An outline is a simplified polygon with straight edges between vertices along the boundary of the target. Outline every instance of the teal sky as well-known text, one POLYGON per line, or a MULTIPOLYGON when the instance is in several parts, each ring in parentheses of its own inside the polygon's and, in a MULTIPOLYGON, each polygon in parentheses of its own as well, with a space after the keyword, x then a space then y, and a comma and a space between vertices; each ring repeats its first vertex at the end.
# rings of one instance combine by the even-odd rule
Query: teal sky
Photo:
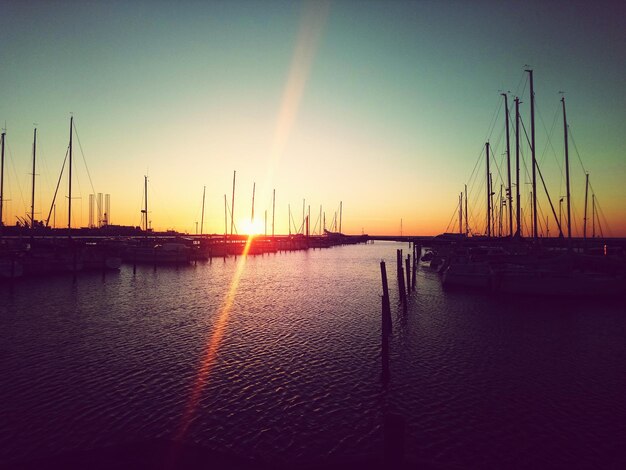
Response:
MULTIPOLYGON (((199 220, 203 185, 208 186, 204 233, 224 231, 224 193, 230 198, 233 170, 237 170, 236 223, 250 215, 252 184, 257 184, 256 214, 271 213, 271 190, 277 190, 276 232, 287 233, 287 204, 301 220, 302 199, 311 205, 313 227, 322 204, 328 224, 343 200, 345 232, 398 233, 401 217, 405 233, 436 234, 445 230, 455 210, 458 194, 468 180, 488 137, 499 160, 504 150, 502 110, 493 133, 488 131, 504 90, 521 95, 523 120, 529 130, 526 63, 534 69, 537 110, 537 152, 553 199, 565 193, 561 174, 563 143, 559 91, 565 91, 570 128, 612 235, 626 236, 626 168, 624 126, 626 119, 626 14, 619 2, 346 2, 317 3, 277 2, 43 2, 4 2, 0 19, 0 122, 6 123, 9 160, 5 173, 7 223, 12 223, 30 207, 30 171, 33 122, 39 127, 37 215, 45 220, 68 142, 69 116, 72 112, 96 192, 111 193, 113 224, 139 225, 144 173, 150 177, 150 217, 155 228, 194 231, 199 220), (275 144, 292 70, 301 70, 302 88, 291 103, 293 114, 283 145, 275 144), (298 40, 305 38, 305 60, 298 63, 298 40)), ((90 187, 79 149, 75 149, 78 199, 74 225, 86 225, 90 187)), ((481 177, 470 185, 474 232, 484 232, 481 177)), ((572 148, 573 199, 577 219, 582 219, 583 173, 572 148)), ((65 182, 57 211, 58 225, 64 220, 65 182)), ((550 211, 542 197, 543 214, 550 211)))

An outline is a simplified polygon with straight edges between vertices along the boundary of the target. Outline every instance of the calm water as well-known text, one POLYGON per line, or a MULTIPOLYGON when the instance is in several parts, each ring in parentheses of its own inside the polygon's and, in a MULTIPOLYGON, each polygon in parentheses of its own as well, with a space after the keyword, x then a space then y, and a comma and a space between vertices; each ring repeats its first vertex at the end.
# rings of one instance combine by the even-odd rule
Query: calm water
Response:
POLYGON ((397 306, 395 250, 407 244, 381 243, 252 257, 214 261, 184 268, 138 268, 136 276, 127 265, 117 274, 81 276, 74 285, 68 277, 17 282, 12 288, 0 285, 0 463, 67 451, 156 438, 173 438, 180 430, 195 390, 199 392, 184 439, 216 449, 289 464, 321 457, 342 458, 375 454, 381 446, 383 411, 395 411, 406 417, 408 457, 454 467, 623 467, 626 463, 626 313, 625 304, 511 299, 464 293, 442 293, 438 276, 422 266, 418 273, 418 288, 405 315, 397 306), (380 258, 388 261, 394 329, 391 341, 391 383, 385 391, 380 383, 380 258), (222 332, 214 358, 205 362, 216 327, 222 332), (229 309, 227 298, 238 269, 241 275, 229 309), (209 370, 205 381, 198 380, 199 370, 209 370))

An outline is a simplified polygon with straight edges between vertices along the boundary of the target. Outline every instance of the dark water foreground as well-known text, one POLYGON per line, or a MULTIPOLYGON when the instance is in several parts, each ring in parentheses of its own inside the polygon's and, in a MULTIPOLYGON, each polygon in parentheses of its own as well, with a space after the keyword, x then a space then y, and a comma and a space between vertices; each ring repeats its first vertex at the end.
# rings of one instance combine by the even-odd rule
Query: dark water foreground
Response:
POLYGON ((383 446, 382 417, 389 412, 401 415, 406 425, 406 459, 444 468, 624 468, 626 461, 626 308, 621 302, 550 300, 519 297, 506 298, 459 292, 442 292, 437 274, 422 267, 418 273, 418 288, 405 315, 398 307, 394 264, 396 243, 379 243, 303 252, 234 259, 181 268, 139 268, 135 277, 127 266, 117 274, 81 276, 74 285, 70 277, 20 281, 12 287, 0 284, 0 462, 10 468, 30 461, 36 467, 43 462, 77 463, 102 460, 103 455, 136 463, 170 458, 173 438, 183 440, 173 463, 201 462, 279 465, 289 467, 331 462, 379 462, 383 446), (386 390, 380 384, 380 274, 378 262, 386 258, 392 296, 391 381, 386 390))

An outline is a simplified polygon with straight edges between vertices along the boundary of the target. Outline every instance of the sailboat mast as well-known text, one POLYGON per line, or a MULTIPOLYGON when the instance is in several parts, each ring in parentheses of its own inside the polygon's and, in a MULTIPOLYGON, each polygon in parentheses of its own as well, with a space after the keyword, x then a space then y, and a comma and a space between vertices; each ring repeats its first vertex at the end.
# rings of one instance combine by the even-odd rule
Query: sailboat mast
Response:
POLYGON ((485 146, 486 156, 486 175, 487 197, 487 237, 491 237, 491 195, 490 178, 489 155, 489 142, 486 142, 485 146))
POLYGON ((200 231, 200 235, 204 234, 203 233, 203 225, 205 206, 205 200, 206 186, 204 186, 203 192, 202 211, 201 218, 200 231))
POLYGON ((3 216, 4 194, 3 190, 4 188, 4 166, 5 144, 5 139, 6 133, 3 131, 1 134, 1 141, 0 148, 1 146, 0 157, 0 227, 4 226, 3 225, 3 216))
POLYGON ((586 173, 586 178, 585 195, 584 216, 583 233, 583 237, 585 241, 587 237, 587 219, 588 197, 589 179, 589 175, 590 174, 586 173))
POLYGON ((320 205, 319 223, 319 234, 321 235, 323 234, 322 229, 322 205, 320 205))
POLYGON ((569 165, 568 140, 568 131, 566 114, 565 101, 564 97, 561 98, 563 112, 564 134, 565 161, 566 181, 567 216, 568 232, 568 241, 572 242, 571 241, 571 209, 570 188, 569 165))
POLYGON ((224 195, 224 207, 225 213, 224 211, 225 217, 225 226, 224 239, 224 243, 226 243, 227 239, 228 228, 227 219, 227 197, 225 193, 224 195))
POLYGON ((148 196, 147 179, 147 175, 145 175, 144 178, 144 217, 145 230, 147 236, 148 228, 148 196))
POLYGON ((495 237, 496 231, 496 227, 495 223, 496 215, 495 206, 493 201, 493 197, 495 193, 493 190, 492 172, 489 175, 490 201, 491 207, 491 235, 495 237))
POLYGON ((499 199, 499 214, 498 219, 499 233, 499 237, 502 237, 503 220, 502 219, 503 214, 502 213, 502 209, 504 200, 502 195, 503 191, 503 185, 501 184, 499 199))
POLYGON ((231 207, 231 222, 230 233, 231 239, 233 235, 234 221, 234 210, 235 190, 235 185, 236 171, 234 171, 233 178, 232 200, 231 207))
POLYGON ((34 220, 35 212, 35 182, 36 160, 36 138, 37 130, 35 127, 34 131, 33 150, 33 158, 32 179, 32 183, 31 206, 31 229, 35 230, 34 229, 34 225, 35 219, 34 220))
POLYGON ((509 220, 509 236, 512 237, 513 235, 512 208, 512 199, 511 176, 510 146, 509 112, 508 105, 508 96, 506 93, 502 93, 503 98, 504 96, 505 114, 506 145, 507 165, 507 176, 508 180, 507 195, 508 204, 509 220))
POLYGON ((71 217, 72 195, 72 144, 73 116, 71 116, 70 123, 69 149, 69 186, 68 209, 68 236, 70 236, 71 226, 71 217))
POLYGON ((521 227, 521 221, 520 178, 520 152, 519 125, 520 119, 519 106, 520 102, 518 96, 515 99, 515 104, 516 122, 515 126, 516 140, 516 218, 517 230, 516 234, 519 238, 522 232, 521 227))
POLYGON ((535 136, 535 123, 534 100, 533 70, 525 70, 529 73, 530 87, 530 93, 531 125, 531 143, 532 165, 532 189, 533 199, 532 203, 533 209, 533 235, 534 239, 538 239, 537 226, 537 207, 536 184, 536 169, 537 165, 536 161, 535 136))
POLYGON ((469 225, 467 225, 467 185, 465 185, 465 235, 466 237, 469 233, 469 225))

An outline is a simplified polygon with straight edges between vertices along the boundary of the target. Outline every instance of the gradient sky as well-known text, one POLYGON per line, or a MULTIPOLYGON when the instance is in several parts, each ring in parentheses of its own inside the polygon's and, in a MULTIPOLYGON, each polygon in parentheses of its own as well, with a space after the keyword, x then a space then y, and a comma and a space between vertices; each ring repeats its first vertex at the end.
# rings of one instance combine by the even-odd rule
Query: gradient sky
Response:
MULTIPOLYGON (((480 157, 486 139, 491 140, 498 165, 502 165, 504 123, 500 91, 522 96, 522 116, 530 133, 526 63, 534 69, 537 110, 537 156, 555 202, 565 192, 562 174, 563 139, 559 91, 565 91, 570 129, 607 223, 605 234, 626 237, 626 165, 624 124, 626 120, 626 13, 619 2, 396 2, 199 2, 52 2, 4 1, 0 18, 0 120, 7 129, 7 164, 5 170, 5 223, 12 224, 29 209, 33 123, 38 124, 38 163, 37 218, 46 218, 68 142, 69 117, 72 112, 95 192, 111 193, 111 223, 139 226, 144 174, 149 174, 150 217, 154 228, 195 232, 195 222, 200 220, 203 185, 206 189, 205 233, 224 231, 224 193, 230 204, 233 169, 237 171, 235 219, 240 231, 250 215, 253 181, 257 187, 255 211, 259 219, 267 209, 271 221, 271 193, 276 188, 276 233, 286 233, 288 203, 300 224, 303 198, 311 207, 312 229, 323 204, 328 225, 342 200, 344 233, 398 234, 402 218, 404 234, 438 234, 448 227, 464 184, 469 181, 472 229, 484 233, 484 159, 480 157), (478 161, 477 176, 469 180, 478 161)), ((75 225, 87 225, 90 186, 79 146, 75 144, 75 225)), ((577 229, 581 230, 585 178, 574 147, 570 143, 574 211, 577 229)), ((66 224, 66 180, 57 203, 57 225, 66 224)), ((525 178, 522 198, 527 202, 529 186, 525 178)), ((544 216, 550 211, 542 195, 540 202, 544 216)))

